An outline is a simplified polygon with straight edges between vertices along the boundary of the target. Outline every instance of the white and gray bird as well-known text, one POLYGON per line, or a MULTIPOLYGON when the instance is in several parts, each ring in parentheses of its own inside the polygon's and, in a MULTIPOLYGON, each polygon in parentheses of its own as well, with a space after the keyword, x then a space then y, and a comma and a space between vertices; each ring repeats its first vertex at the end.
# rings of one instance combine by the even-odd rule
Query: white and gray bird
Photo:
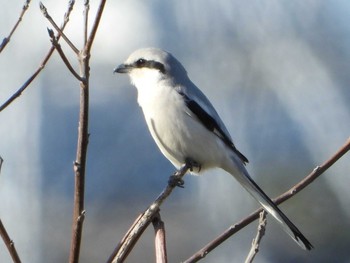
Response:
POLYGON ((285 231, 304 249, 310 250, 312 245, 297 228, 252 179, 245 168, 248 159, 237 150, 228 131, 211 103, 189 78, 185 69, 179 61, 169 53, 163 50, 155 48, 145 48, 134 51, 124 63, 119 66, 113 71, 119 73, 127 73, 130 77, 132 83, 138 90, 138 102, 142 109, 149 129, 152 136, 161 151, 170 162, 178 169, 189 161, 199 165, 193 172, 198 173, 210 168, 219 167, 231 174, 282 226, 285 231))

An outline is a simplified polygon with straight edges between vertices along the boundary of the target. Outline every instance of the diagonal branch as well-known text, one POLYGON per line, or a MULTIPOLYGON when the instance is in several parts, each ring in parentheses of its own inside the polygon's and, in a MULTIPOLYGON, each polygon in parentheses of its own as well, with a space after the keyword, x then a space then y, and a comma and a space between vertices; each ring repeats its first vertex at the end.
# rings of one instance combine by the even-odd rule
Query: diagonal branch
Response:
POLYGON ((78 55, 79 53, 79 51, 75 46, 63 32, 54 21, 50 15, 49 14, 46 7, 44 6, 42 2, 40 2, 39 7, 40 5, 40 9, 44 16, 44 17, 48 19, 48 20, 57 31, 59 34, 64 39, 74 52, 78 55))
POLYGON ((83 81, 83 78, 74 70, 69 61, 65 55, 61 47, 61 46, 58 41, 57 37, 56 37, 51 29, 48 29, 49 36, 53 46, 55 47, 61 58, 69 70, 73 75, 76 78, 80 81, 83 81))
POLYGON ((0 221, 0 234, 4 242, 5 243, 8 250, 14 263, 20 263, 21 261, 16 250, 14 243, 9 236, 1 220, 0 221))
MULTIPOLYGON (((343 146, 331 157, 321 165, 316 167, 312 172, 301 181, 290 189, 278 197, 273 200, 277 205, 289 199, 302 190, 316 179, 321 175, 336 162, 350 150, 350 136, 343 146)), ((196 262, 202 259, 209 253, 221 244, 230 237, 258 218, 263 209, 260 208, 245 218, 231 226, 225 231, 189 258, 183 262, 185 263, 196 262)))
MULTIPOLYGON (((44 68, 49 60, 55 49, 53 45, 49 50, 44 58, 41 62, 39 67, 38 68, 25 82, 11 97, 0 106, 0 112, 6 108, 16 99, 21 96, 21 95, 25 90, 39 74, 44 68)), ((71 0, 70 2, 69 0, 68 8, 64 16, 64 20, 61 27, 61 32, 63 31, 66 25, 69 21, 69 17, 74 6, 75 1, 71 0)), ((57 39, 57 41, 60 37, 60 34, 58 34, 57 39)))
POLYGON ((112 254, 107 261, 109 263, 125 262, 124 261, 134 246, 141 235, 151 222, 156 214, 158 213, 161 205, 171 193, 176 186, 179 186, 179 184, 174 183, 174 178, 176 182, 181 182, 182 178, 191 167, 191 164, 186 164, 178 171, 173 175, 169 181, 167 186, 152 204, 139 216, 126 234, 116 247, 112 254))
MULTIPOLYGON (((16 250, 14 243, 9 236, 0 218, 0 235, 2 238, 7 248, 14 263, 20 263, 21 261, 16 250)), ((0 173, 3 161, 2 157, 0 155, 0 173)))
POLYGON ((32 0, 26 0, 22 8, 22 10, 18 19, 11 31, 9 35, 3 39, 2 43, 0 45, 0 54, 9 42, 12 36, 15 31, 22 20, 25 13, 29 7, 30 1, 32 0))

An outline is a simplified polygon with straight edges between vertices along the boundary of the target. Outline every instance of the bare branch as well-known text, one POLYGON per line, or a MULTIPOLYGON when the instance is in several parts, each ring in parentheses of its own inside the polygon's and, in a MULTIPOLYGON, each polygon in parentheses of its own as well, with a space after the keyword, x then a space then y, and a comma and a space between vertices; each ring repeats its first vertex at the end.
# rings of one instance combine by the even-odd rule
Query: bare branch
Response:
POLYGON ((20 263, 21 261, 16 250, 14 243, 10 238, 1 220, 0 221, 0 234, 9 252, 14 263, 20 263))
MULTIPOLYGON (((66 24, 68 23, 70 14, 73 9, 75 1, 76 0, 70 0, 68 4, 68 9, 64 15, 64 22, 62 23, 66 24)), ((60 29, 62 33, 63 28, 62 30, 62 25, 60 29)))
MULTIPOLYGON (((312 172, 301 181, 290 189, 275 199, 273 200, 277 205, 287 200, 292 197, 314 181, 317 178, 321 175, 336 162, 344 155, 350 150, 350 136, 343 146, 331 157, 325 162, 321 165, 316 167, 312 172)), ((233 235, 258 218, 263 209, 260 208, 245 218, 231 226, 225 231, 185 261, 183 262, 189 263, 196 262, 205 257, 209 253, 226 240, 233 235)))
POLYGON ((0 155, 0 172, 1 174, 1 170, 3 162, 4 161, 2 157, 0 155))
MULTIPOLYGON (((80 251, 83 226, 84 212, 85 214, 84 205, 85 177, 86 162, 88 142, 89 138, 88 128, 89 114, 89 89, 90 65, 89 67, 91 45, 88 49, 86 42, 82 51, 78 52, 79 56, 78 56, 81 80, 80 83, 80 111, 79 116, 78 139, 76 156, 76 160, 74 164, 75 181, 74 192, 74 205, 72 229, 72 234, 69 261, 71 263, 78 263, 80 251)), ((102 0, 99 6, 99 11, 94 22, 94 27, 96 31, 102 14, 105 1, 102 0)), ((95 33, 89 36, 90 44, 94 41, 95 33)), ((84 23, 84 32, 87 32, 87 23, 84 23)), ((86 11, 86 16, 89 14, 86 11)), ((87 17, 84 19, 87 21, 87 17)))
POLYGON ((174 178, 178 181, 182 181, 182 178, 191 167, 189 164, 186 164, 178 171, 173 175, 169 181, 167 186, 157 198, 137 219, 115 249, 112 254, 107 261, 109 263, 125 262, 124 261, 136 243, 139 238, 150 223, 154 217, 159 211, 161 205, 171 193, 176 186, 179 186, 173 183, 174 178))
POLYGON ((40 9, 45 18, 49 19, 48 20, 57 31, 59 34, 66 42, 77 55, 79 54, 79 51, 75 46, 68 38, 58 26, 54 21, 50 15, 49 14, 47 10, 47 9, 42 2, 39 3, 40 9))
POLYGON ((89 36, 87 40, 87 42, 85 46, 85 50, 90 52, 93 42, 94 41, 98 26, 102 17, 103 10, 106 2, 106 0, 101 0, 99 7, 97 11, 96 18, 89 36))
POLYGON ((88 20, 90 7, 89 2, 89 0, 85 0, 84 3, 84 26, 85 24, 84 29, 85 29, 84 32, 84 45, 86 45, 88 37, 88 20))
POLYGON ((155 245, 156 263, 167 263, 167 256, 166 243, 165 230, 164 223, 161 219, 159 212, 154 216, 152 222, 155 232, 155 245))
POLYGON ((78 263, 79 261, 83 224, 85 217, 84 203, 85 181, 85 173, 88 138, 88 89, 84 88, 86 92, 81 92, 81 100, 79 124, 78 135, 78 140, 76 161, 74 163, 75 184, 74 187, 74 206, 71 239, 71 243, 69 261, 71 263, 78 263))
POLYGON ((69 70, 73 75, 76 78, 80 81, 83 81, 83 78, 74 70, 69 61, 65 55, 62 49, 60 43, 59 45, 58 41, 57 37, 56 37, 51 29, 48 29, 48 34, 49 32, 50 39, 53 45, 56 49, 63 61, 69 70))
MULTIPOLYGON (((0 235, 2 238, 7 248, 14 263, 20 263, 21 261, 16 250, 14 243, 9 236, 0 218, 0 235)), ((1 173, 2 163, 3 165, 3 160, 0 156, 0 171, 1 173)))
POLYGON ((23 92, 31 83, 41 71, 44 67, 47 61, 51 56, 51 55, 54 50, 54 48, 53 47, 51 52, 51 49, 49 52, 42 63, 39 67, 33 74, 33 75, 29 77, 25 83, 6 101, 0 106, 0 112, 3 110, 12 103, 15 99, 19 97, 23 92), (46 61, 44 60, 47 59, 46 61))
POLYGON ((29 7, 30 1, 32 0, 26 0, 23 6, 22 5, 22 10, 18 19, 8 36, 4 38, 1 44, 0 45, 0 54, 6 46, 10 41, 11 38, 18 26, 22 20, 25 13, 29 7))
MULTIPOLYGON (((10 105, 13 101, 19 97, 31 83, 44 68, 46 65, 55 49, 53 46, 52 46, 44 58, 41 62, 39 67, 38 68, 27 80, 11 97, 0 106, 0 112, 10 105)), ((73 8, 75 2, 73 1, 69 1, 69 3, 67 11, 64 16, 64 20, 61 27, 61 32, 63 31, 65 27, 69 20, 69 17, 73 8)), ((58 40, 60 36, 58 33, 57 40, 58 40)))
POLYGON ((245 263, 249 263, 253 262, 254 259, 259 250, 261 240, 265 233, 267 221, 266 216, 267 213, 264 209, 260 214, 259 222, 256 236, 253 240, 251 248, 245 261, 245 263))

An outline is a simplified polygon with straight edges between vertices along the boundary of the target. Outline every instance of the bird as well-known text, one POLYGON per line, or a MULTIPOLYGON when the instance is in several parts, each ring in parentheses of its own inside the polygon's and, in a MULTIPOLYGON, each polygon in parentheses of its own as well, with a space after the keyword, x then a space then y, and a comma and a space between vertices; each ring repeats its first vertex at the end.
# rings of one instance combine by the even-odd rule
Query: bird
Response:
POLYGON ((314 247, 301 232, 264 192, 251 177, 245 167, 248 160, 236 147, 227 129, 210 101, 204 94, 190 79, 185 68, 171 53, 159 48, 150 47, 139 49, 131 53, 125 62, 115 68, 113 73, 123 73, 129 76, 132 84, 136 87, 138 104, 142 109, 148 128, 155 142, 164 156, 178 169, 187 164, 191 164, 191 172, 197 174, 212 168, 221 168, 230 174, 261 204, 263 208, 277 220, 285 231, 302 248, 309 251, 314 247))

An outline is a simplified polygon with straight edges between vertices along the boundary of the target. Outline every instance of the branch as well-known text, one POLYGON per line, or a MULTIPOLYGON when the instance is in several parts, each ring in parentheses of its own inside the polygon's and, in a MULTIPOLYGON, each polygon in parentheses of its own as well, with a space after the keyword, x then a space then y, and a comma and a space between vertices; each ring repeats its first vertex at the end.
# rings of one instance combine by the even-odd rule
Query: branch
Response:
POLYGON ((259 222, 256 236, 253 240, 251 248, 245 261, 245 263, 249 263, 253 262, 254 259, 259 250, 261 240, 265 233, 267 221, 266 216, 267 213, 264 209, 260 214, 259 222))
POLYGON ((74 192, 74 205, 72 229, 71 245, 70 250, 69 263, 78 263, 79 261, 80 250, 82 234, 83 224, 85 212, 84 207, 85 178, 87 151, 89 135, 88 132, 89 108, 89 56, 83 58, 79 56, 81 75, 84 81, 80 81, 80 110, 79 114, 78 137, 76 157, 76 160, 73 165, 75 177, 74 192))
POLYGON ((155 232, 155 247, 156 259, 156 263, 168 263, 167 258, 166 243, 165 230, 164 223, 161 219, 159 212, 154 216, 152 222, 155 232))
POLYGON ((3 162, 4 161, 2 157, 0 155, 0 172, 1 174, 1 170, 3 162))
POLYGON ((9 42, 12 36, 15 31, 22 20, 23 17, 25 13, 29 7, 30 1, 32 0, 26 0, 26 1, 22 7, 22 10, 18 19, 11 31, 9 35, 3 39, 2 43, 0 45, 0 54, 9 42))
MULTIPOLYGON (((287 200, 292 197, 314 181, 317 178, 321 175, 344 155, 350 150, 350 136, 343 146, 331 157, 325 162, 321 165, 316 167, 312 172, 301 181, 290 189, 275 199, 273 200, 277 205, 287 200)), ((259 213, 263 211, 262 207, 245 218, 230 227, 220 235, 210 242, 184 262, 189 263, 196 262, 203 258, 214 249, 221 244, 230 237, 255 220, 259 217, 259 213)))
MULTIPOLYGON (((97 11, 96 18, 91 30, 90 34, 85 45, 85 50, 89 52, 90 52, 93 42, 94 41, 98 26, 102 17, 102 15, 106 1, 107 0, 101 0, 101 2, 97 11)), ((86 27, 87 25, 87 19, 85 19, 86 23, 86 27)))
MULTIPOLYGON (((14 263, 20 263, 21 261, 15 248, 14 242, 12 241, 7 232, 0 218, 0 235, 2 238, 7 248, 14 263)), ((0 173, 2 167, 3 161, 2 157, 0 155, 0 173)))
POLYGON ((90 6, 89 4, 89 0, 85 0, 84 3, 84 46, 87 42, 88 36, 88 22, 90 6))
POLYGON ((57 25, 49 14, 46 7, 44 6, 42 2, 40 2, 39 5, 41 11, 45 18, 49 19, 48 20, 57 31, 59 34, 66 42, 77 55, 79 54, 79 51, 75 46, 68 38, 63 32, 57 25))
MULTIPOLYGON (((53 46, 52 46, 40 64, 38 68, 27 80, 11 97, 0 106, 0 112, 2 111, 11 104, 14 100, 20 96, 31 83, 44 68, 46 65, 55 49, 53 46)), ((64 16, 64 20, 62 25, 61 28, 61 32, 63 31, 65 27, 69 20, 69 17, 73 8, 75 2, 73 0, 69 1, 68 8, 64 16)), ((60 34, 57 35, 57 41, 60 37, 60 34)))
POLYGON ((21 261, 15 248, 14 242, 11 240, 1 220, 0 221, 0 234, 9 252, 14 263, 20 263, 21 261))
POLYGON ((126 234, 117 246, 107 261, 109 263, 125 262, 124 261, 136 243, 139 238, 158 212, 159 212, 160 206, 171 193, 176 186, 180 185, 173 182, 176 181, 181 182, 182 178, 191 167, 191 164, 186 164, 178 171, 173 175, 169 181, 167 186, 153 203, 139 216, 126 234))
POLYGON ((83 81, 83 78, 80 77, 78 73, 74 70, 69 61, 65 55, 61 47, 61 46, 58 42, 58 41, 57 37, 56 37, 51 29, 48 29, 48 31, 52 44, 55 48, 59 54, 61 58, 69 70, 75 78, 80 81, 83 81))
MULTIPOLYGON (((90 52, 91 46, 87 47, 87 43, 84 43, 84 47, 82 51, 78 52, 79 56, 78 56, 81 80, 80 83, 80 111, 79 116, 78 139, 76 157, 74 164, 75 183, 74 190, 74 205, 71 242, 69 261, 71 263, 78 263, 80 251, 84 217, 85 213, 84 206, 85 176, 87 151, 89 136, 88 130, 89 112, 89 86, 90 68, 89 64, 90 58, 90 52)), ((102 13, 105 1, 102 0, 99 6, 99 11, 95 19, 93 27, 97 30, 102 13)), ((92 44, 95 34, 88 36, 92 44)), ((84 32, 87 32, 87 23, 84 23, 84 32)), ((86 11, 86 17, 88 14, 86 11)), ((86 22, 87 18, 85 18, 86 22)))

